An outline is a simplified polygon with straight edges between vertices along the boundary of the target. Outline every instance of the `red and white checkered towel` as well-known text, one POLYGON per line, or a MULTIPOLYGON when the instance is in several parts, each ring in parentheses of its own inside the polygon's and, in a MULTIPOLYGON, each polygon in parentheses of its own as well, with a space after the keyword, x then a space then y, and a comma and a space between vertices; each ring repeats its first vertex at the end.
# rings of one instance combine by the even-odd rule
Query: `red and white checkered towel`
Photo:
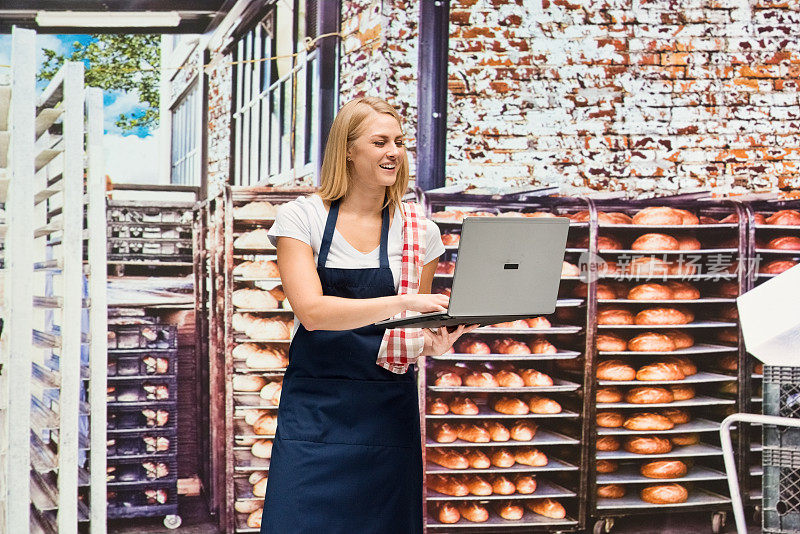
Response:
MULTIPOLYGON (((398 294, 414 294, 418 292, 425 254, 425 213, 421 206, 415 203, 404 203, 400 204, 403 218, 403 246, 402 263, 398 294)), ((378 353, 377 364, 393 373, 402 374, 406 372, 411 364, 415 363, 424 348, 424 336, 421 328, 399 328, 386 330, 378 353)), ((395 316, 395 318, 402 318, 419 313, 406 310, 395 316)))

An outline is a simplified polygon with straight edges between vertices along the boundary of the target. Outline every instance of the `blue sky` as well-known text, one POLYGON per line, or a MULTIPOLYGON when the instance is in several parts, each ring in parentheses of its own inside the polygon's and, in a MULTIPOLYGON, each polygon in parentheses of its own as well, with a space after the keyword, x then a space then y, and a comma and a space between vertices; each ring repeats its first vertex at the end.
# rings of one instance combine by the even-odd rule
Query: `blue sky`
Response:
MULTIPOLYGON (((158 154, 157 133, 141 128, 132 133, 128 132, 123 133, 114 123, 120 114, 128 114, 142 112, 145 108, 138 101, 138 94, 134 92, 112 91, 104 91, 104 123, 105 133, 104 140, 107 170, 114 182, 139 183, 153 183, 157 181, 157 170, 158 154)), ((87 35, 64 35, 38 34, 36 38, 38 50, 37 59, 39 69, 44 61, 43 49, 51 49, 61 54, 68 53, 75 41, 86 43, 92 39, 87 35)), ((0 34, 0 65, 9 65, 11 53, 11 34, 0 34)), ((0 66, 0 80, 7 74, 9 69, 0 66)), ((37 83, 37 90, 42 91, 48 82, 41 81, 37 83)))

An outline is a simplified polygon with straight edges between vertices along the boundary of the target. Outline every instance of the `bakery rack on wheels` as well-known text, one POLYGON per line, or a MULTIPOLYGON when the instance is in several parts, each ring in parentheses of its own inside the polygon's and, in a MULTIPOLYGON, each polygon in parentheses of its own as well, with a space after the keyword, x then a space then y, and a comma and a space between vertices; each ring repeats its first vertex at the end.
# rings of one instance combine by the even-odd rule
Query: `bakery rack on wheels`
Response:
POLYGON ((113 324, 108 326, 108 370, 107 459, 108 519, 115 519, 163 516, 165 527, 172 529, 180 527, 181 519, 178 514, 177 487, 178 468, 177 463, 177 327, 169 325, 157 324, 155 319, 138 318, 131 324, 113 324))
MULTIPOLYGON (((742 427, 737 451, 743 461, 737 463, 741 491, 745 505, 758 522, 763 508, 763 531, 778 533, 800 528, 799 505, 795 489, 791 477, 784 475, 784 468, 797 469, 799 464, 792 457, 792 449, 800 447, 799 431, 768 425, 763 427, 759 422, 755 421, 742 427), (796 495, 786 498, 784 494, 793 491, 796 495)), ((776 198, 745 202, 748 222, 751 267, 747 281, 748 291, 800 262, 800 199, 782 199, 776 198)), ((741 412, 797 418, 800 414, 788 399, 800 391, 797 386, 800 375, 797 368, 781 367, 765 367, 749 353, 746 357, 741 377, 748 385, 743 389, 750 394, 744 396, 741 412)), ((797 480, 796 471, 789 473, 797 480)))
MULTIPOLYGON (((564 368, 579 368, 587 315, 586 298, 573 296, 578 277, 579 256, 586 249, 570 248, 566 258, 572 265, 565 269, 556 314, 543 318, 479 328, 456 344, 453 352, 420 359, 418 376, 425 474, 424 507, 426 532, 480 531, 485 532, 534 531, 567 532, 583 528, 585 511, 581 496, 585 491, 582 451, 582 377, 568 377, 564 368), (504 435, 526 425, 533 430, 533 437, 518 434, 516 440, 504 435), (488 374, 497 378, 503 373, 502 383, 480 383, 488 374), (536 370, 550 377, 535 387, 536 370), (531 377, 529 382, 518 383, 522 376, 531 377), (477 437, 482 434, 491 429, 488 439, 477 437), (537 483, 533 492, 529 481, 537 483)), ((499 195, 476 191, 472 193, 447 188, 418 193, 429 215, 440 227, 446 250, 435 275, 433 291, 447 293, 450 287, 463 216, 565 215, 589 209, 584 200, 546 196, 554 190, 499 195)), ((574 221, 570 226, 570 239, 580 241, 588 238, 588 223, 574 221)))
POLYGON ((211 453, 212 505, 220 515, 220 524, 226 533, 259 531, 271 446, 276 424, 281 382, 285 370, 294 316, 282 292, 274 248, 265 236, 273 222, 277 206, 314 191, 309 188, 227 187, 204 206, 205 247, 197 259, 209 269, 203 274, 207 307, 209 342, 209 378, 211 401, 211 453))
POLYGON ((721 532, 732 503, 726 494, 725 473, 718 436, 721 419, 737 410, 744 392, 738 371, 744 356, 736 322, 735 299, 746 287, 746 226, 743 207, 735 202, 700 200, 691 194, 640 201, 592 200, 590 224, 590 257, 598 261, 589 283, 590 304, 597 312, 590 319, 587 352, 586 419, 591 428, 586 445, 589 455, 589 515, 595 520, 592 529, 595 534, 612 531, 615 518, 638 514, 710 511, 712 532, 721 532), (681 486, 653 496, 652 486, 675 483, 681 486), (669 464, 665 472, 657 474, 655 460, 683 463, 669 464), (679 216, 673 209, 689 209, 679 216), (657 288, 640 284, 658 284, 657 288))
POLYGON ((30 84, 14 96, 15 145, 28 143, 29 154, 16 154, 9 193, 16 208, 12 224, 19 230, 8 243, 7 260, 12 273, 26 271, 24 283, 16 279, 11 300, 15 305, 10 323, 11 361, 28 369, 12 376, 15 397, 29 409, 9 423, 18 425, 13 444, 15 468, 27 470, 28 480, 8 479, 8 532, 53 533, 106 533, 106 411, 106 337, 91 332, 103 332, 106 318, 106 273, 104 179, 102 156, 102 90, 85 88, 83 63, 66 62, 38 97, 34 96, 34 32, 14 29, 14 48, 26 41, 30 56, 16 63, 26 73, 16 72, 30 84))

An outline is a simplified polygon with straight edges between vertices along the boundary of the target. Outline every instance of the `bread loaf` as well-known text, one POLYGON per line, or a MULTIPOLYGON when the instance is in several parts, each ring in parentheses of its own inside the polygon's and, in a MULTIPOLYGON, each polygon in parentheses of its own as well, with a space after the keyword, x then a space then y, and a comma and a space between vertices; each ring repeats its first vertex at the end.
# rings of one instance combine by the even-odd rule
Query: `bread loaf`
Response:
POLYGON ((441 475, 429 475, 427 478, 427 486, 432 489, 432 490, 442 494, 457 497, 461 497, 469 495, 469 489, 467 485, 454 477, 441 475))
POLYGON ((474 443, 487 443, 491 441, 490 433, 485 427, 472 424, 461 424, 456 426, 456 434, 458 439, 474 443))
POLYGON ((601 306, 597 314, 597 325, 633 325, 634 317, 631 311, 623 308, 613 307, 601 306))
POLYGON ((527 402, 531 413, 538 414, 550 414, 561 413, 562 409, 561 405, 557 402, 555 400, 537 395, 532 395, 527 402))
POLYGON ((544 329, 551 328, 551 323, 546 317, 542 316, 535 317, 526 319, 524 320, 527 324, 528 328, 535 329, 544 329))
POLYGON ((690 414, 686 410, 677 408, 666 408, 661 410, 660 409, 660 413, 671 420, 675 424, 683 424, 689 422, 691 418, 690 414))
POLYGON ((496 373, 495 377, 500 387, 520 388, 525 386, 525 383, 520 375, 512 371, 502 370, 496 373))
POLYGON ((492 453, 491 458, 491 464, 496 467, 505 468, 511 467, 516 463, 515 455, 507 449, 498 449, 492 453))
POLYGON ((694 338, 689 334, 685 332, 677 330, 667 330, 661 332, 671 339, 675 345, 675 349, 678 350, 694 346, 695 342, 694 338))
POLYGON ((666 287, 672 292, 672 299, 677 300, 695 300, 700 298, 700 293, 698 289, 692 285, 686 282, 673 280, 666 283, 666 287))
POLYGON ((609 460, 601 459, 596 461, 596 472, 599 474, 604 474, 616 472, 619 468, 619 464, 614 460, 609 460))
POLYGON ((257 375, 252 375, 234 374, 232 381, 232 386, 234 391, 245 392, 258 392, 267 382, 265 378, 257 375))
POLYGON ((235 346, 232 352, 234 359, 245 359, 245 366, 251 369, 273 369, 284 368, 288 366, 288 358, 285 351, 277 348, 267 347, 266 348, 254 343, 245 343, 235 346))
POLYGON ((628 403, 637 404, 660 404, 673 402, 674 398, 673 394, 668 389, 657 387, 637 387, 629 390, 626 394, 625 399, 628 403))
POLYGON ((614 428, 622 426, 624 422, 624 417, 620 411, 598 411, 596 414, 596 425, 605 428, 614 428))
POLYGON ((252 492, 255 497, 261 497, 261 498, 265 497, 267 482, 268 481, 267 477, 263 477, 255 483, 254 483, 252 488, 252 492))
POLYGON ((496 421, 485 421, 482 423, 487 430, 488 430, 491 441, 496 442, 504 442, 509 441, 510 437, 510 433, 508 429, 502 424, 496 421))
POLYGON ((612 436, 602 436, 597 439, 596 444, 596 450, 601 451, 616 451, 620 449, 621 445, 620 441, 616 437, 612 436))
POLYGON ((546 339, 542 337, 538 337, 531 341, 529 345, 531 354, 556 354, 558 351, 556 347, 546 339))
POLYGON ((253 430, 256 435, 274 435, 277 428, 277 416, 269 413, 266 413, 258 418, 253 425, 253 430))
POLYGON ((691 386, 677 385, 672 385, 668 387, 672 393, 675 401, 682 401, 691 399, 695 397, 696 393, 695 389, 691 386))
POLYGON ((800 250, 800 237, 794 236, 783 236, 771 239, 766 245, 766 248, 770 249, 779 250, 800 250))
POLYGON ((522 494, 532 494, 535 492, 537 485, 536 479, 532 476, 528 475, 517 475, 513 480, 517 493, 522 494))
POLYGON ((798 262, 793 260, 773 260, 764 265, 759 268, 759 273, 770 274, 779 274, 784 272, 790 269, 798 264, 798 262))
POLYGON ((250 514, 262 508, 264 504, 256 500, 237 500, 234 504, 234 509, 237 513, 250 514))
POLYGON ((575 265, 568 262, 564 261, 562 267, 561 277, 575 277, 580 276, 581 272, 579 268, 575 265))
POLYGON ((675 344, 669 336, 653 332, 646 332, 635 337, 628 342, 628 350, 639 352, 667 352, 675 350, 675 344))
POLYGON ((524 512, 523 507, 510 501, 497 503, 495 506, 496 511, 501 518, 511 521, 516 521, 522 519, 524 512))
POLYGON ((668 479, 679 478, 685 476, 687 472, 687 468, 686 464, 679 460, 659 460, 643 464, 640 469, 640 473, 647 478, 664 479, 668 479))
POLYGON ((688 491, 683 486, 676 484, 665 484, 659 485, 648 486, 641 490, 641 499, 646 502, 654 504, 672 504, 685 502, 688 498, 688 491))
POLYGON ((233 208, 234 219, 251 219, 274 218, 277 214, 278 206, 266 201, 252 201, 242 206, 233 208))
POLYGON ((489 326, 496 328, 513 329, 525 329, 529 328, 527 321, 520 319, 519 320, 497 323, 489 326))
POLYGON ((269 340, 286 340, 290 339, 292 330, 291 323, 288 323, 279 318, 256 318, 245 328, 245 334, 250 338, 258 340, 262 339, 269 340))
POLYGON ((669 270, 670 264, 663 260, 650 256, 645 256, 641 257, 636 257, 629 263, 628 270, 628 274, 632 276, 661 276, 669 274, 669 270))
POLYGON ((674 428, 674 423, 668 418, 662 415, 653 413, 636 413, 626 419, 623 425, 626 429, 634 431, 662 431, 674 428))
POLYGON ((525 343, 511 338, 500 338, 492 342, 492 352, 499 354, 517 355, 524 354, 531 354, 531 349, 525 343))
POLYGON ((553 381, 551 377, 534 369, 525 369, 521 371, 521 377, 525 387, 547 387, 553 385, 553 381))
POLYGON ((488 372, 471 372, 464 377, 464 385, 470 387, 480 387, 482 388, 499 387, 498 382, 492 374, 488 372))
POLYGON ((631 244, 631 250, 648 251, 677 250, 679 246, 679 243, 677 239, 669 235, 658 233, 647 233, 639 237, 631 244))
POLYGON ((673 208, 673 211, 677 212, 681 216, 683 225, 695 225, 699 224, 699 217, 692 213, 688 211, 683 209, 673 208))
POLYGON ((256 528, 260 529, 262 521, 263 508, 255 511, 248 515, 246 523, 249 528, 256 528))
POLYGON ((456 352, 464 354, 491 354, 491 350, 489 346, 482 341, 472 338, 466 337, 468 338, 462 338, 457 341, 455 345, 456 352))
POLYGON ((453 524, 458 522, 461 518, 461 516, 456 506, 449 502, 444 502, 442 503, 438 503, 436 511, 439 522, 445 524, 453 524))
MULTIPOLYGON (((544 453, 535 448, 525 447, 515 447, 514 453, 513 453, 515 462, 524 465, 535 467, 542 467, 548 465, 548 458, 544 453)), ((494 456, 493 458, 493 464, 494 462, 494 456)))
POLYGON ((566 517, 566 511, 562 505, 557 501, 548 498, 539 500, 526 501, 526 506, 535 513, 552 519, 562 519, 566 517))
POLYGON ((661 362, 656 362, 639 368, 636 374, 636 379, 642 381, 662 381, 683 380, 687 377, 681 370, 677 364, 661 362))
POLYGON ((273 444, 272 440, 268 440, 260 439, 255 442, 251 447, 251 452, 255 457, 264 459, 271 458, 272 448, 273 444))
POLYGON ((638 437, 628 438, 625 442, 624 447, 626 451, 637 454, 664 454, 669 452, 673 449, 671 443, 666 439, 653 436, 647 437, 638 437))
POLYGON ((536 423, 529 421, 520 421, 510 428, 510 436, 513 441, 531 441, 534 437, 538 428, 536 423))
POLYGON ((669 207, 660 207, 654 206, 645 208, 634 214, 632 220, 634 224, 641 225, 683 225, 683 217, 681 213, 669 207))
POLYGON ((678 244, 678 250, 700 250, 702 247, 701 242, 696 238, 692 236, 680 236, 677 238, 678 244))
MULTIPOLYGON (((616 299, 617 295, 616 291, 612 285, 604 282, 598 282, 596 291, 598 299, 616 299)), ((583 298, 587 298, 588 285, 584 283, 580 283, 575 286, 572 292, 573 297, 583 298)))
POLYGON ((598 334, 595 339, 596 345, 598 351, 603 351, 616 352, 625 351, 627 347, 627 342, 622 338, 616 335, 610 334, 598 334))
POLYGON ((683 356, 669 356, 662 359, 663 362, 672 365, 676 365, 683 374, 688 377, 693 375, 697 373, 697 368, 695 364, 688 358, 683 356))
MULTIPOLYGON (((233 271, 233 276, 240 276, 245 278, 262 279, 271 279, 280 278, 280 274, 276 260, 257 260, 255 261, 245 261, 236 266, 233 271)), ((243 307, 252 307, 254 308, 259 306, 240 306, 243 307)), ((270 291, 271 298, 276 298, 270 291)), ((275 305, 270 307, 277 307, 277 302, 275 305)))
POLYGON ((597 496, 600 498, 606 498, 615 499, 622 498, 625 494, 625 486, 618 484, 607 484, 605 485, 599 485, 597 488, 597 496))
POLYGON ((462 517, 472 522, 484 522, 488 520, 489 516, 488 512, 485 507, 476 501, 461 501, 458 506, 459 511, 462 517))
POLYGON ((640 311, 635 317, 635 324, 640 325, 678 325, 690 323, 690 317, 682 311, 675 308, 660 307, 658 308, 650 308, 640 311))
POLYGON ((495 475, 490 479, 491 485, 492 493, 499 495, 510 495, 516 493, 516 486, 509 479, 502 475, 495 475))
POLYGON ((454 450, 446 449, 431 448, 426 451, 426 458, 430 461, 436 464, 449 469, 466 469, 469 467, 469 463, 466 457, 454 450))
POLYGON ((272 249, 274 248, 268 238, 268 229, 259 228, 254 230, 244 233, 234 240, 234 248, 255 249, 272 249))
POLYGON ((234 306, 238 308, 259 309, 276 309, 278 306, 278 302, 269 292, 256 289, 245 288, 237 290, 232 293, 232 302, 234 306))
POLYGON ((623 399, 623 395, 622 390, 616 387, 601 387, 597 389, 596 398, 596 403, 612 403, 621 402, 623 399))
POLYGON ((434 386, 439 387, 458 387, 462 385, 462 378, 457 374, 453 372, 445 371, 440 371, 435 373, 436 377, 434 381, 434 386))
MULTIPOLYGON (((487 469, 491 467, 491 462, 488 456, 479 449, 473 448, 465 453, 466 458, 469 463, 469 467, 475 469, 487 469)), ((513 458, 512 460, 512 466, 513 464, 513 458)))
POLYGON ((627 298, 633 300, 669 300, 674 298, 672 290, 667 285, 655 283, 647 283, 637 285, 630 289, 627 295, 627 298))
POLYGON ((606 360, 598 364, 596 374, 597 378, 601 380, 627 381, 634 380, 636 376, 636 371, 624 362, 620 360, 606 360))
POLYGON ((449 403, 449 408, 452 413, 458 415, 478 415, 480 411, 478 407, 470 398, 466 397, 457 396, 449 403))
POLYGON ((458 437, 456 429, 448 423, 442 423, 437 425, 433 425, 432 430, 430 434, 437 443, 453 443, 458 437))
POLYGON ((449 413, 449 408, 447 404, 441 397, 438 397, 434 399, 428 398, 426 401, 426 410, 429 415, 443 415, 449 413))
POLYGON ((494 401, 493 408, 496 412, 508 415, 526 415, 530 412, 528 405, 523 401, 517 398, 502 397, 494 401))
POLYGON ((794 210, 788 209, 778 211, 766 218, 766 223, 772 225, 800 225, 800 212, 794 210))
POLYGON ((688 433, 686 434, 674 434, 670 436, 671 443, 675 446, 685 446, 694 445, 700 443, 700 439, 699 434, 695 433, 688 433))
POLYGON ((473 475, 467 477, 464 481, 468 488, 471 495, 482 496, 487 496, 493 493, 492 485, 481 476, 477 475, 473 475))

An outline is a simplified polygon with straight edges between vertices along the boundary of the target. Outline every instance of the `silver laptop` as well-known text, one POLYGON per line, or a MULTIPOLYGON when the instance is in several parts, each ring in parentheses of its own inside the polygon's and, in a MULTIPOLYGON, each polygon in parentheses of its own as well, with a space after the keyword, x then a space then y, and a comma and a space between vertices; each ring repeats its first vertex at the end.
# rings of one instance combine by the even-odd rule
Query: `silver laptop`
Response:
POLYGON ((467 217, 463 222, 448 311, 423 314, 405 318, 380 321, 376 325, 391 328, 433 328, 463 324, 487 325, 540 315, 552 314, 555 310, 570 220, 564 217, 546 218, 467 217))

